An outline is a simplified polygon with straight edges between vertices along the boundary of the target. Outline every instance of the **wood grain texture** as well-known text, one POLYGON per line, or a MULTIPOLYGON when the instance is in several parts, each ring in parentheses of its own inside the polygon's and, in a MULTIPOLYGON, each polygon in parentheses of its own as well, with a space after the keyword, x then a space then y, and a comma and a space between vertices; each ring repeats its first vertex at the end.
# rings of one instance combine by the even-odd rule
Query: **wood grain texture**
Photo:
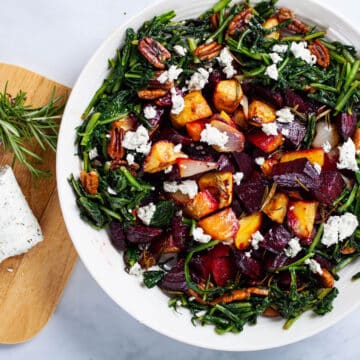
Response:
MULTIPOLYGON (((44 236, 44 241, 23 255, 10 258, 0 264, 0 343, 12 344, 22 342, 31 338, 41 330, 53 314, 77 258, 76 252, 69 237, 64 224, 57 195, 55 175, 55 154, 50 151, 42 151, 39 147, 34 151, 41 155, 45 161, 39 167, 52 171, 53 177, 38 180, 35 188, 30 174, 24 166, 15 162, 14 169, 15 175, 22 190, 29 204, 40 223, 44 236)), ((69 95, 70 89, 25 69, 16 66, 0 63, 0 86, 1 92, 8 81, 7 92, 13 96, 21 89, 27 92, 27 102, 35 107, 47 103, 55 86, 57 95, 69 95)), ((12 154, 4 154, 0 146, 0 165, 11 164, 13 159, 12 154)))

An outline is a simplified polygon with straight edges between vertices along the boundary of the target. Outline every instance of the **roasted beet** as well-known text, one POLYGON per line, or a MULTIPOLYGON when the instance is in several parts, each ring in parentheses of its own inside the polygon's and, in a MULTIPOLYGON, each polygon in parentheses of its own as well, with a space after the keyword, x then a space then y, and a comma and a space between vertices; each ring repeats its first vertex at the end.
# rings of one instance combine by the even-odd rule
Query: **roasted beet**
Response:
POLYGON ((233 173, 235 172, 235 167, 230 157, 230 155, 225 154, 221 154, 217 162, 219 171, 229 171, 233 173))
POLYGON ((171 224, 171 231, 173 238, 174 244, 181 249, 184 248, 186 239, 189 235, 189 230, 190 230, 189 226, 183 223, 182 221, 182 217, 180 216, 176 216, 172 219, 171 224))
MULTIPOLYGON (((148 120, 149 125, 153 128, 155 128, 159 125, 163 115, 164 115, 164 109, 163 109, 159 107, 154 107, 155 111, 156 111, 156 115, 152 118, 148 120)), ((152 106, 153 108, 152 104, 146 105, 148 106, 152 106)), ((144 109, 146 107, 145 105, 144 109)))
POLYGON ((298 122, 299 121, 294 121, 288 124, 283 124, 279 123, 278 125, 278 129, 281 130, 284 136, 290 143, 296 147, 300 145, 304 138, 306 133, 306 127, 298 122))
POLYGON ((354 134, 356 129, 357 119, 358 117, 356 111, 351 114, 350 114, 346 112, 341 112, 336 118, 336 124, 339 132, 344 141, 346 141, 349 137, 353 137, 354 134))
POLYGON ((156 140, 167 140, 175 144, 181 144, 185 146, 188 146, 193 143, 191 139, 191 138, 188 137, 183 135, 172 127, 164 127, 161 131, 158 139, 156 140))
POLYGON ((245 180, 245 181, 251 176, 255 166, 254 160, 247 154, 243 152, 234 152, 232 155, 238 167, 238 170, 244 174, 244 176, 243 180, 245 180))
POLYGON ((280 92, 276 92, 267 87, 263 86, 262 85, 250 82, 244 82, 242 85, 244 93, 248 96, 252 98, 254 97, 263 99, 264 100, 279 108, 283 107, 284 102, 282 94, 280 92))
POLYGON ((270 229, 265 236, 263 241, 260 244, 260 246, 276 254, 279 253, 284 250, 288 243, 291 239, 291 233, 282 225, 276 225, 271 228, 270 229))
POLYGON ((259 210, 261 205, 265 189, 267 183, 264 177, 259 173, 254 171, 251 176, 247 181, 243 181, 240 185, 234 185, 234 191, 237 196, 240 200, 246 210, 250 213, 252 213, 259 210))
POLYGON ((273 271, 283 266, 287 265, 294 260, 292 259, 287 257, 284 252, 277 254, 270 253, 268 252, 264 262, 265 266, 268 271, 273 271))
POLYGON ((285 105, 289 106, 290 107, 297 107, 297 110, 302 113, 307 113, 312 111, 312 108, 309 102, 307 102, 298 94, 294 91, 288 87, 287 86, 285 93, 285 105))
POLYGON ((248 257, 245 253, 240 251, 237 251, 234 253, 235 263, 236 266, 243 275, 247 276, 252 279, 256 279, 260 277, 261 273, 261 263, 257 260, 253 259, 252 257, 248 257))
POLYGON ((320 184, 318 188, 314 192, 316 198, 321 202, 325 204, 330 205, 341 193, 344 187, 345 183, 341 175, 338 171, 323 171, 320 175, 320 184))
POLYGON ((110 238, 111 242, 116 249, 121 251, 126 249, 126 239, 123 224, 117 221, 112 221, 109 226, 110 234, 110 238))
POLYGON ((175 267, 174 267, 167 273, 165 275, 159 283, 158 285, 162 290, 172 292, 184 292, 188 290, 188 286, 185 279, 184 268, 184 259, 180 259, 176 265, 175 267))
POLYGON ((202 144, 192 142, 190 146, 186 146, 184 149, 185 152, 191 159, 204 161, 213 162, 217 161, 219 154, 219 153, 210 146, 205 143, 200 143, 202 144))
POLYGON ((228 256, 226 257, 219 257, 214 259, 213 258, 211 271, 215 284, 219 286, 225 286, 228 281, 234 278, 235 274, 236 274, 236 270, 231 258, 228 256))
POLYGON ((163 230, 164 229, 150 227, 141 225, 136 225, 132 226, 129 226, 126 231, 126 237, 129 242, 137 244, 145 243, 149 243, 154 239, 162 234, 163 230))
POLYGON ((318 173, 312 164, 305 158, 302 158, 287 162, 282 162, 274 165, 272 169, 272 176, 274 181, 280 186, 286 188, 296 189, 300 189, 304 186, 309 189, 313 190, 317 189, 320 183, 320 179, 318 173))
POLYGON ((232 205, 232 209, 236 215, 237 218, 241 217, 240 216, 244 211, 240 202, 236 197, 233 197, 233 201, 231 207, 232 205))
POLYGON ((215 89, 216 86, 223 78, 222 74, 218 71, 212 71, 209 76, 208 83, 208 85, 212 90, 215 89))

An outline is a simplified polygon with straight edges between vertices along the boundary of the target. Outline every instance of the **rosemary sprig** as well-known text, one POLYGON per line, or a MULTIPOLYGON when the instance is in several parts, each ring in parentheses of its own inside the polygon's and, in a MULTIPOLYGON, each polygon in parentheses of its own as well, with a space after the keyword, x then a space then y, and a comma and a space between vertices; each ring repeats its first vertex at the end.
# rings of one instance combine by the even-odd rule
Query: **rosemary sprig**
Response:
POLYGON ((3 92, 0 92, 0 145, 2 145, 5 152, 12 152, 15 156, 13 162, 17 161, 27 167, 31 174, 37 178, 51 175, 48 171, 41 170, 33 163, 36 161, 42 162, 42 158, 31 149, 37 143, 42 150, 50 149, 55 152, 58 134, 59 120, 61 119, 63 107, 62 96, 55 97, 55 87, 48 103, 41 107, 37 108, 33 108, 25 104, 26 98, 26 92, 20 90, 14 97, 7 93, 7 83, 3 92))

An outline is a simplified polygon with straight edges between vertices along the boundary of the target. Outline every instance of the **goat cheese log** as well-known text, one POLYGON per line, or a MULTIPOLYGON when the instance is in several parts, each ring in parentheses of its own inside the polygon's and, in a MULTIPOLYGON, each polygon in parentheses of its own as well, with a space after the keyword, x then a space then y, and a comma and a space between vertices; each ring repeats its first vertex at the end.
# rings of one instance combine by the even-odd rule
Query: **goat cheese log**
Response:
POLYGON ((28 204, 17 182, 11 167, 7 166, 0 168, 0 263, 6 258, 18 255, 26 252, 31 248, 43 240, 42 232, 39 224, 28 204))

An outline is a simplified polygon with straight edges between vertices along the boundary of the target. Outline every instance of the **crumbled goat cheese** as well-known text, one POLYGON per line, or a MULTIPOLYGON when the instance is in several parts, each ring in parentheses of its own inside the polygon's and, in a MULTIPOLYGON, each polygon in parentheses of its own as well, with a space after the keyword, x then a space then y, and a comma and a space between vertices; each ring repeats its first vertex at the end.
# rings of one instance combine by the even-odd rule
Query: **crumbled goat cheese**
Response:
POLYGON ((322 238, 321 242, 328 247, 344 240, 353 234, 359 224, 358 220, 356 216, 348 212, 340 216, 331 216, 324 225, 324 229, 322 238))
POLYGON ((151 105, 147 105, 143 110, 144 114, 144 117, 149 120, 153 119, 157 114, 155 107, 151 105))
POLYGON ((237 173, 233 174, 233 179, 236 185, 240 185, 241 182, 244 176, 244 173, 240 172, 235 172, 237 173))
POLYGON ((198 227, 197 227, 193 229, 192 234, 193 237, 195 241, 202 243, 206 243, 210 241, 211 240, 211 236, 207 234, 205 234, 202 228, 198 227))
POLYGON ((307 42, 303 42, 295 43, 297 42, 292 42, 290 48, 290 49, 293 54, 295 58, 299 58, 303 60, 307 63, 311 65, 315 64, 317 60, 316 56, 311 53, 309 49, 307 49, 307 42))
POLYGON ((262 131, 267 135, 278 135, 277 126, 276 122, 271 122, 273 123, 266 123, 262 125, 262 131))
POLYGON ((178 153, 181 152, 182 146, 182 144, 179 144, 175 145, 173 149, 174 153, 178 153))
POLYGON ((281 129, 282 136, 283 134, 285 137, 289 136, 290 131, 288 130, 290 129, 286 129, 285 128, 281 129))
POLYGON ((313 166, 319 175, 320 173, 321 175, 322 168, 318 163, 314 163, 313 166))
POLYGON ((15 270, 13 268, 7 268, 7 272, 11 273, 15 270))
POLYGON ((289 108, 283 108, 275 112, 277 117, 276 120, 277 121, 281 123, 290 123, 294 121, 294 116, 289 108))
POLYGON ((282 57, 281 56, 280 57, 278 53, 274 52, 272 53, 269 54, 269 55, 273 63, 276 64, 282 61, 282 57))
POLYGON ((260 166, 264 164, 265 160, 265 158, 263 157, 259 157, 255 158, 255 163, 260 166))
POLYGON ((287 248, 284 251, 286 256, 292 258, 296 256, 302 249, 299 238, 295 237, 289 241, 287 248))
POLYGON ((130 164, 130 166, 133 165, 135 162, 135 158, 133 154, 130 153, 126 155, 126 160, 129 166, 130 164))
POLYGON ((107 192, 111 195, 117 195, 117 192, 109 186, 107 188, 107 192))
POLYGON ((171 98, 172 104, 171 113, 176 115, 180 114, 183 110, 185 105, 184 102, 184 98, 176 93, 176 89, 174 87, 170 89, 171 94, 171 98))
POLYGON ((329 153, 331 151, 332 147, 330 143, 328 142, 330 141, 326 141, 322 144, 321 148, 322 147, 325 153, 329 153))
POLYGON ((321 275, 322 275, 323 272, 320 265, 316 260, 312 259, 306 259, 304 263, 309 266, 310 271, 316 274, 317 273, 321 275))
POLYGON ((228 79, 231 78, 237 73, 235 69, 232 64, 233 60, 231 53, 227 47, 226 47, 221 50, 219 57, 217 57, 219 64, 222 68, 222 70, 225 74, 228 79))
POLYGON ((245 252, 245 256, 248 258, 252 257, 251 256, 252 250, 251 250, 247 252, 245 252))
POLYGON ((278 80, 279 74, 278 75, 278 70, 276 64, 272 64, 266 68, 265 75, 266 75, 270 78, 274 80, 278 80))
POLYGON ((213 145, 218 146, 223 149, 225 145, 229 140, 229 139, 228 135, 224 132, 219 131, 218 129, 214 127, 207 123, 205 129, 201 132, 200 136, 201 136, 200 140, 201 142, 205 142, 209 145, 213 145))
POLYGON ((142 275, 144 271, 141 267, 141 266, 137 261, 129 270, 129 275, 137 276, 141 276, 142 275))
POLYGON ((288 45, 276 44, 272 47, 272 51, 279 53, 283 53, 287 52, 288 48, 288 45))
POLYGON ((170 173, 173 169, 173 165, 171 165, 167 167, 164 171, 165 175, 166 174, 170 173))
POLYGON ((126 132, 123 140, 122 145, 125 149, 131 150, 135 150, 136 152, 144 154, 148 154, 150 150, 151 146, 151 142, 149 142, 149 135, 147 129, 142 125, 140 125, 137 129, 136 131, 128 131, 126 132))
POLYGON ((199 68, 191 77, 188 83, 188 89, 191 90, 202 90, 208 82, 209 77, 209 73, 206 69, 202 68, 199 68))
POLYGON ((177 79, 179 75, 183 72, 183 68, 179 68, 175 65, 171 65, 168 70, 165 71, 160 74, 160 76, 158 76, 157 80, 162 84, 166 83, 168 81, 172 82, 177 79))
POLYGON ((177 55, 181 56, 185 56, 187 52, 187 49, 184 47, 180 45, 175 45, 173 48, 173 49, 177 55))
POLYGON ((183 195, 188 195, 192 200, 198 192, 198 186, 195 180, 186 180, 179 183, 175 182, 164 182, 164 183, 163 187, 165 192, 176 193, 174 192, 180 191, 183 195))
POLYGON ((251 244, 253 248, 253 249, 258 250, 259 248, 259 243, 263 241, 264 239, 263 235, 259 232, 261 231, 257 231, 252 235, 251 240, 251 244))
POLYGON ((348 169, 354 171, 358 171, 359 169, 356 159, 356 152, 355 145, 351 138, 350 138, 345 142, 344 142, 342 146, 339 147, 339 161, 337 164, 337 168, 340 169, 348 169))
POLYGON ((90 150, 88 156, 89 154, 89 159, 92 160, 96 158, 97 156, 98 158, 98 151, 96 147, 94 147, 94 148, 90 150))
POLYGON ((156 205, 153 204, 155 203, 150 202, 148 205, 140 207, 139 208, 137 212, 137 217, 146 225, 150 225, 151 221, 156 210, 156 205))
POLYGON ((17 182, 11 167, 7 166, 0 168, 0 263, 5 259, 9 257, 19 255, 26 252, 31 248, 43 240, 42 232, 39 224, 32 212, 17 182))

